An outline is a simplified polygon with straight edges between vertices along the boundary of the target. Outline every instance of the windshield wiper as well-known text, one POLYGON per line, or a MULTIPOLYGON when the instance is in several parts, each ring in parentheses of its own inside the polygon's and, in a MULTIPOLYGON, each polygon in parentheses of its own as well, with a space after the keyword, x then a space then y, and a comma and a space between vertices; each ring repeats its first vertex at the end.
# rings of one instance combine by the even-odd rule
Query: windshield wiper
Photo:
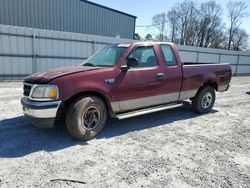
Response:
POLYGON ((97 67, 97 66, 91 63, 86 63, 82 65, 85 66, 90 66, 97 67))

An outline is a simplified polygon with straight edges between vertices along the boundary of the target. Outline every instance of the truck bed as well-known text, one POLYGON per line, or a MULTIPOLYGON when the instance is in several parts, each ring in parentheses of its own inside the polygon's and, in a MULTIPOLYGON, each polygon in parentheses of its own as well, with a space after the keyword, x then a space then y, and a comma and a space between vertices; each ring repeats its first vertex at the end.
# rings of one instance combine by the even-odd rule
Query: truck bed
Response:
POLYGON ((227 90, 232 75, 231 70, 230 64, 224 64, 204 63, 189 63, 191 62, 182 64, 183 77, 182 92, 184 92, 188 90, 190 91, 197 92, 197 88, 200 88, 201 84, 202 83, 206 82, 217 83, 217 91, 223 91, 227 90))

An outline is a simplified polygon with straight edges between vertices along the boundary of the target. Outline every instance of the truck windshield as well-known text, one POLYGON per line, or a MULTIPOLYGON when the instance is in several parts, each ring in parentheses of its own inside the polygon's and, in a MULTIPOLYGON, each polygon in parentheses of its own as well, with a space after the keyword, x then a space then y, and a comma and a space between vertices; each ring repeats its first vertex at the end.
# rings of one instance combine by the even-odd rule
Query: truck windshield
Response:
POLYGON ((104 48, 93 55, 85 61, 82 65, 85 66, 89 66, 106 67, 113 67, 120 58, 122 56, 129 46, 128 45, 124 45, 118 44, 116 45, 110 45, 104 48))

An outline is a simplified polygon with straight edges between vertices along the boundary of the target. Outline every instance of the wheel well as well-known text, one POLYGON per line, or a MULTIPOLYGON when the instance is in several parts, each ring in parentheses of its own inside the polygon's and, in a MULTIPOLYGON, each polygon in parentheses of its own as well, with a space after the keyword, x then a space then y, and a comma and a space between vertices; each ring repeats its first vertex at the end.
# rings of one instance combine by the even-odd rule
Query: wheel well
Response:
POLYGON ((111 117, 115 117, 114 113, 110 104, 107 98, 102 94, 98 92, 88 91, 84 92, 78 93, 71 97, 71 98, 64 102, 64 108, 65 114, 67 110, 70 105, 73 102, 79 98, 85 96, 94 96, 98 97, 104 101, 102 102, 104 102, 108 112, 108 115, 111 117))
POLYGON ((218 90, 218 84, 214 81, 208 81, 202 84, 204 85, 201 86, 209 86, 213 87, 217 92, 218 90))

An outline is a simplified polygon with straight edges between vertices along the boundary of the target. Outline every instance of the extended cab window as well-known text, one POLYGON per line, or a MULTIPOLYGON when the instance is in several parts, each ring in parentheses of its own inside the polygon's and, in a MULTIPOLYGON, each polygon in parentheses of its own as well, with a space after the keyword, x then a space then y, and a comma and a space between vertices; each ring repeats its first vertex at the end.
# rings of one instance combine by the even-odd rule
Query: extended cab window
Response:
POLYGON ((154 51, 153 46, 150 46, 146 47, 139 47, 134 50, 130 55, 129 58, 136 58, 138 62, 138 66, 136 68, 152 67, 157 66, 157 59, 154 51))
POLYGON ((161 45, 161 47, 165 60, 165 61, 168 66, 176 66, 176 61, 175 56, 172 49, 169 45, 161 45))

